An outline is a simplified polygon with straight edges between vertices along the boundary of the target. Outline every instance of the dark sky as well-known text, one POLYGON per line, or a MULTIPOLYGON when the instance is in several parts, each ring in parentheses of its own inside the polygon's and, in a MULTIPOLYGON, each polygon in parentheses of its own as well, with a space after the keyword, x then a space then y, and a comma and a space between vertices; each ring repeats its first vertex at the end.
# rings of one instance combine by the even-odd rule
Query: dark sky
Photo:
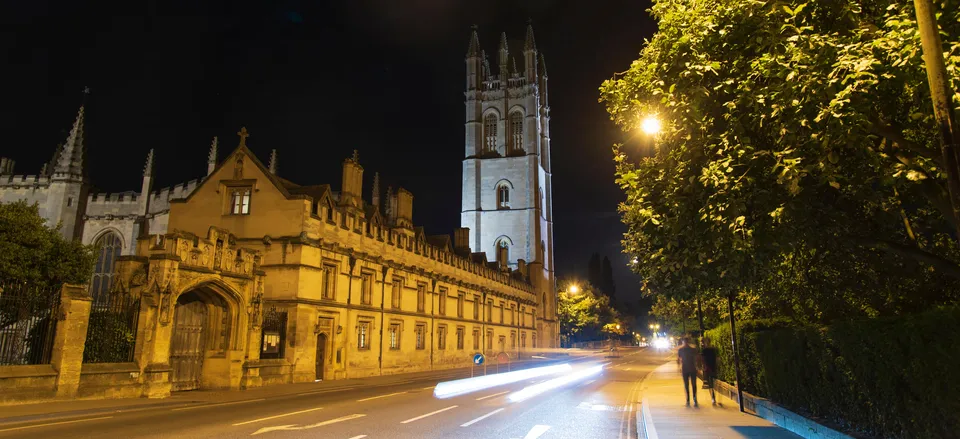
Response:
POLYGON ((623 229, 615 209, 623 194, 614 184, 611 145, 622 138, 597 100, 600 82, 627 68, 655 29, 645 0, 576 1, 347 0, 327 2, 290 0, 230 1, 124 1, 33 0, 4 2, 0 9, 3 85, 0 154, 17 160, 17 174, 35 174, 65 137, 80 104, 84 85, 92 89, 87 106, 88 165, 93 184, 100 191, 139 190, 146 151, 156 148, 157 189, 205 175, 206 156, 212 136, 220 136, 222 157, 236 146, 239 126, 246 126, 251 134, 248 143, 265 163, 271 149, 278 149, 280 175, 300 184, 330 183, 339 188, 342 160, 359 149, 367 193, 375 170, 381 173, 382 184, 401 185, 414 193, 414 220, 431 234, 450 233, 459 225, 461 163, 464 147, 464 59, 471 24, 478 24, 482 47, 495 54, 500 32, 506 32, 522 69, 522 42, 528 18, 533 20, 538 48, 544 53, 550 80, 550 90, 556 260, 559 276, 586 275, 586 264, 592 251, 612 257, 619 297, 638 294, 638 279, 627 271, 619 243, 623 229))

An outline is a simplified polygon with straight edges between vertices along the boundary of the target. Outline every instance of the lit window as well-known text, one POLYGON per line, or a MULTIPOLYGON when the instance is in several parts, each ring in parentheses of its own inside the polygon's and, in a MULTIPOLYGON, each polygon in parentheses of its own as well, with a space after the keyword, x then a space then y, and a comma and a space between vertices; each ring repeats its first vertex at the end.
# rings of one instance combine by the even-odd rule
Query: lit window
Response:
POLYGON ((481 306, 480 299, 479 297, 475 297, 474 301, 473 310, 473 319, 475 320, 479 320, 479 314, 481 306))
POLYGON ((486 318, 487 322, 492 322, 493 308, 493 302, 494 301, 490 300, 487 302, 486 311, 486 318))
POLYGON ((457 317, 462 318, 463 318, 464 310, 465 294, 461 292, 459 294, 458 292, 457 305, 457 317))
POLYGON ((419 286, 418 284, 417 309, 418 312, 424 312, 425 308, 425 295, 426 293, 425 289, 425 285, 421 284, 419 286))
POLYGON ((363 350, 369 349, 369 342, 368 338, 369 328, 369 323, 364 322, 359 324, 358 329, 358 349, 363 350))
POLYGON ((389 345, 390 349, 394 350, 398 350, 400 341, 399 340, 400 324, 395 323, 390 325, 389 332, 389 345))
POLYGON ((249 214, 251 193, 249 189, 240 189, 232 191, 231 208, 231 214, 236 215, 245 215, 249 214))
POLYGON ((480 330, 478 329, 474 329, 473 332, 473 349, 475 350, 479 350, 480 348, 480 330))
POLYGON ((457 340, 457 349, 459 350, 463 350, 464 346, 464 333, 465 331, 463 327, 458 327, 457 330, 456 334, 457 340))
POLYGON ((439 315, 444 316, 446 315, 447 289, 441 287, 438 299, 438 307, 439 315))
POLYGON ((498 122, 496 114, 490 113, 484 118, 484 135, 485 141, 484 148, 484 152, 492 152, 497 150, 497 126, 498 122))
POLYGON ((513 112, 510 116, 510 123, 511 145, 514 151, 521 151, 523 147, 523 115, 519 112, 513 112))
POLYGON ((510 192, 509 187, 505 184, 500 184, 497 189, 497 205, 499 209, 510 209, 510 192))

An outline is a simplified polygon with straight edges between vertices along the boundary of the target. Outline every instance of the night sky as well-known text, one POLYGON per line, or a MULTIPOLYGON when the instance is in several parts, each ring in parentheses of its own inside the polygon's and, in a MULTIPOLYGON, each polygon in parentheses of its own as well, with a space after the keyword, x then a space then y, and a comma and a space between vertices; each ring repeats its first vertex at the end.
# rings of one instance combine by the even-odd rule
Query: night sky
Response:
POLYGON ((89 86, 86 127, 88 171, 97 192, 140 190, 142 167, 149 148, 156 149, 156 189, 204 176, 211 137, 219 135, 221 159, 238 144, 236 133, 242 125, 252 134, 247 143, 265 163, 271 149, 278 149, 280 176, 301 184, 329 183, 339 188, 342 161, 357 148, 364 171, 366 199, 375 170, 381 174, 381 185, 403 186, 414 194, 414 221, 430 234, 451 233, 459 224, 461 163, 464 149, 464 60, 471 24, 478 25, 482 48, 486 49, 495 72, 499 32, 507 32, 512 55, 522 70, 522 43, 528 18, 533 20, 538 48, 544 55, 549 75, 557 275, 585 277, 591 252, 611 257, 619 297, 639 295, 638 278, 628 272, 619 242, 623 229, 615 207, 623 196, 613 182, 612 145, 623 138, 597 100, 600 82, 627 68, 656 27, 646 11, 650 3, 636 0, 571 1, 531 0, 469 2, 458 0, 233 1, 29 1, 3 2, 0 11, 3 87, 0 154, 17 160, 16 174, 36 174, 64 139, 82 100, 82 88, 89 86))

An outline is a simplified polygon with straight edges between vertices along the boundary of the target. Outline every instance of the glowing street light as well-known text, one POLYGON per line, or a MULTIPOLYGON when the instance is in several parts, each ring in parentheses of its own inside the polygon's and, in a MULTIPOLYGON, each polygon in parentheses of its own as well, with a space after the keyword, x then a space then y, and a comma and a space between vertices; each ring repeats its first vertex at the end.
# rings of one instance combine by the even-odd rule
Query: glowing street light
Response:
POLYGON ((574 294, 575 294, 579 293, 580 289, 578 285, 574 284, 568 287, 568 292, 574 294))
POLYGON ((661 129, 661 122, 657 117, 653 116, 649 116, 644 119, 641 124, 641 128, 643 132, 649 135, 654 135, 659 133, 661 129))

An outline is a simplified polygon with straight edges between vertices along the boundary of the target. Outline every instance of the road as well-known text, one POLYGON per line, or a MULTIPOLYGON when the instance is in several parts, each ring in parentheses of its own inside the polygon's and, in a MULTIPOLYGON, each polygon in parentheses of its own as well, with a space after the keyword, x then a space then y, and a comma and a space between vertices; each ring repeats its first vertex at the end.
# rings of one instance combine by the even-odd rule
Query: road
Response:
POLYGON ((545 439, 636 438, 636 414, 641 379, 649 372, 669 359, 665 354, 634 349, 622 351, 618 359, 598 355, 594 360, 573 363, 575 370, 584 370, 590 365, 606 363, 603 372, 518 402, 511 401, 508 396, 524 388, 558 376, 540 377, 445 399, 434 397, 434 388, 443 372, 436 375, 380 386, 347 387, 217 403, 198 403, 123 411, 91 413, 72 417, 0 424, 0 437, 113 438, 230 438, 255 436, 259 438, 324 438, 347 439, 374 438, 450 438, 545 439))

